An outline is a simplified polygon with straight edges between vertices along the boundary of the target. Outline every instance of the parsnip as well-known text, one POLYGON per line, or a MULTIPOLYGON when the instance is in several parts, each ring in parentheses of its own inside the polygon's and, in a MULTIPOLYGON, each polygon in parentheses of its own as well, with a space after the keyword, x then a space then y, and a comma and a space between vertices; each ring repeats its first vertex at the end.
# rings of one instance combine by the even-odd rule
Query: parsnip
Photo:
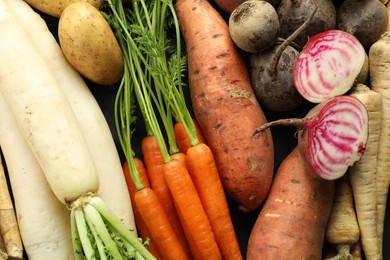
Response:
POLYGON ((382 96, 382 106, 381 129, 379 138, 378 159, 378 163, 376 176, 377 190, 378 233, 379 245, 382 246, 383 242, 384 222, 386 209, 387 198, 389 190, 390 178, 390 116, 388 109, 390 106, 390 32, 387 32, 382 35, 380 39, 371 46, 369 50, 370 74, 370 79, 371 89, 381 94, 382 96))
POLYGON ((45 21, 22 0, 7 0, 11 9, 18 21, 24 29, 45 61, 50 67, 74 110, 82 131, 83 132, 95 163, 99 177, 99 187, 98 194, 107 204, 124 222, 128 228, 135 229, 135 223, 130 200, 125 181, 119 156, 108 124, 95 98, 80 75, 67 61, 64 56, 59 45, 53 35, 49 32, 45 21))
POLYGON ((30 260, 50 260, 54 259, 63 260, 70 260, 74 259, 72 242, 70 230, 69 211, 56 197, 52 191, 38 163, 20 132, 12 115, 2 95, 0 95, 0 143, 5 159, 12 189, 20 232, 27 255, 30 260))
POLYGON ((0 154, 0 231, 1 229, 0 236, 3 238, 6 250, 8 256, 22 258, 23 256, 23 247, 20 235, 18 224, 16 219, 15 208, 14 208, 9 190, 4 168, 2 156, 0 154))
POLYGON ((367 85, 358 84, 352 88, 349 95, 356 97, 364 104, 369 114, 368 121, 369 134, 364 153, 360 160, 349 168, 350 180, 352 188, 357 217, 361 233, 361 243, 367 259, 373 259, 377 260, 382 259, 380 252, 380 246, 377 231, 377 189, 376 185, 377 159, 382 111, 382 95, 370 89, 367 85))
POLYGON ((360 239, 360 232, 354 208, 352 189, 349 182, 349 178, 348 173, 335 181, 335 193, 333 205, 331 213, 326 230, 326 239, 329 243, 334 245, 339 255, 344 259, 351 259, 350 248, 354 244, 360 239))

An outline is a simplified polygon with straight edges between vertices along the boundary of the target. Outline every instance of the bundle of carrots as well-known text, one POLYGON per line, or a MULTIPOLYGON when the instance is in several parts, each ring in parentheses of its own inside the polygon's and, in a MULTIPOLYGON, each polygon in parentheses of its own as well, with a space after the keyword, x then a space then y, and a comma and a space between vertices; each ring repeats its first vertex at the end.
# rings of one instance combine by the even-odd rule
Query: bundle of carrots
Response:
POLYGON ((188 110, 183 92, 183 72, 186 67, 186 58, 181 47, 180 32, 173 3, 166 1, 155 1, 151 3, 144 1, 135 1, 130 5, 120 2, 108 1, 108 7, 104 11, 108 20, 121 27, 113 27, 125 57, 125 70, 116 99, 116 124, 120 141, 126 157, 124 169, 130 194, 134 203, 135 216, 141 236, 145 239, 149 239, 150 249, 157 259, 242 259, 225 195, 213 155, 195 121, 188 110), (142 149, 143 161, 135 157, 132 147, 132 128, 134 123, 135 103, 139 105, 147 132, 142 141, 142 149), (160 120, 165 129, 160 128, 160 120), (168 141, 166 145, 165 135, 168 141))

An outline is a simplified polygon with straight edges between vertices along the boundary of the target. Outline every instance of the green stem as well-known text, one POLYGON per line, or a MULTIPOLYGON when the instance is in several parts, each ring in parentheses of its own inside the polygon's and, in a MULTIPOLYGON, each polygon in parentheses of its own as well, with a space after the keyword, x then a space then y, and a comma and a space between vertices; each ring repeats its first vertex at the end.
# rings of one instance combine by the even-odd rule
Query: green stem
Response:
POLYGON ((107 260, 107 256, 105 252, 105 248, 103 243, 98 234, 96 231, 95 226, 92 222, 93 221, 90 216, 89 217, 86 213, 85 217, 86 221, 95 241, 99 254, 100 260, 107 260))
POLYGON ((75 211, 73 210, 72 209, 70 214, 71 218, 71 230, 73 245, 74 252, 75 258, 77 260, 83 260, 83 251, 77 227, 77 225, 75 217, 75 211))
POLYGON ((78 236, 80 240, 86 259, 91 260, 89 259, 94 259, 95 255, 94 250, 88 236, 88 232, 83 212, 81 208, 75 208, 77 209, 73 209, 75 218, 75 222, 77 227, 78 232, 78 236))
POLYGON ((117 218, 115 216, 113 212, 108 208, 100 197, 95 196, 90 200, 89 204, 93 206, 103 217, 116 231, 118 233, 126 239, 145 259, 149 260, 156 259, 145 247, 139 240, 135 234, 126 228, 122 222, 117 218))

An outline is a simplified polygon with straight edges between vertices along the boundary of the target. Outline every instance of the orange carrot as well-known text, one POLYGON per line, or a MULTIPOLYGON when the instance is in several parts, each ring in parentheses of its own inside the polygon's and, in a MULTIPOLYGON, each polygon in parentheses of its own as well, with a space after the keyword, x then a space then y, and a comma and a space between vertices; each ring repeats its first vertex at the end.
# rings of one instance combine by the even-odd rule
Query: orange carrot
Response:
MULTIPOLYGON (((191 142, 186 130, 185 129, 182 122, 177 122, 174 126, 174 135, 175 133, 176 142, 180 152, 185 153, 186 153, 189 147, 191 147, 191 142)), ((199 144, 200 143, 206 143, 206 140, 200 127, 196 120, 193 120, 197 134, 199 144)))
MULTIPOLYGON (((135 199, 135 193, 138 191, 132 179, 131 178, 129 166, 126 161, 123 165, 123 170, 130 197, 133 209, 133 213, 138 233, 144 242, 148 237, 149 243, 148 250, 158 259, 162 259, 154 242, 150 237, 150 233, 139 212, 136 206, 135 199)), ((134 163, 139 175, 142 182, 145 187, 150 187, 150 186, 146 170, 142 161, 138 158, 134 157, 133 159, 134 163)))
POLYGON ((214 236, 211 226, 196 189, 186 168, 179 160, 172 160, 164 164, 164 175, 175 202, 178 212, 180 212, 181 218, 184 222, 182 226, 186 227, 186 234, 191 237, 187 239, 195 244, 192 245, 196 248, 196 251, 201 255, 193 256, 197 259, 206 259, 210 260, 217 259, 222 259, 222 257, 214 236))
POLYGON ((253 129, 266 122, 266 118, 253 92, 245 60, 231 39, 227 23, 207 0, 177 0, 175 7, 179 23, 186 45, 187 51, 189 88, 195 117, 201 128, 209 146, 213 152, 225 191, 230 198, 240 204, 240 209, 245 212, 249 212, 258 208, 265 200, 272 182, 274 166, 274 157, 273 142, 270 130, 265 132, 255 140, 251 138, 253 129))
POLYGON ((172 259, 189 259, 187 254, 183 248, 175 233, 170 224, 167 216, 164 209, 155 193, 151 188, 146 187, 142 189, 137 191, 135 195, 135 202, 138 209, 144 221, 147 225, 152 238, 156 241, 156 245, 163 259, 169 260, 172 259))
POLYGON ((224 259, 242 259, 242 257, 234 228, 231 218, 229 208, 216 165, 211 149, 204 143, 193 146, 188 149, 186 158, 187 164, 187 168, 194 183, 206 213, 210 221, 212 229, 216 238, 217 243, 224 259))
POLYGON ((173 198, 165 180, 163 172, 163 166, 165 163, 160 147, 157 141, 155 136, 147 136, 142 139, 141 145, 141 149, 143 156, 144 162, 150 183, 151 187, 154 191, 159 199, 167 215, 172 227, 183 247, 188 253, 190 256, 190 252, 179 217, 176 210, 173 198))

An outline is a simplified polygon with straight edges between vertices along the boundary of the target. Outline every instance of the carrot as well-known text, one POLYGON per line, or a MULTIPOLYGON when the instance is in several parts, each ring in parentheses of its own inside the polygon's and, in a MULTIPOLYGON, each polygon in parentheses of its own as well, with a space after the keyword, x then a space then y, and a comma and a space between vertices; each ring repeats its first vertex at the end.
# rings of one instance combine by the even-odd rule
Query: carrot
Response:
POLYGON ((358 242, 360 237, 360 231, 354 207, 352 189, 349 180, 349 176, 348 173, 335 181, 335 192, 333 205, 326 229, 326 234, 325 232, 326 239, 330 244, 334 245, 339 256, 343 259, 348 259, 352 257, 350 252, 352 245, 358 242))
POLYGON ((208 144, 213 152, 223 186, 228 196, 238 203, 241 210, 248 213, 259 207, 267 196, 272 181, 274 161, 273 141, 269 130, 261 134, 256 140, 252 140, 252 132, 257 126, 266 123, 266 118, 256 99, 251 86, 247 68, 244 59, 231 40, 227 24, 209 2, 204 0, 177 0, 175 6, 179 23, 186 45, 188 57, 188 75, 191 99, 195 117, 206 138, 208 144))
POLYGON ((8 186, 2 161, 2 157, 0 154, 0 231, 1 231, 0 235, 3 239, 6 250, 7 256, 14 257, 23 258, 23 246, 16 217, 14 208, 8 186))
POLYGON ((388 138, 390 134, 390 115, 387 109, 390 105, 390 43, 390 32, 387 32, 382 35, 380 39, 372 45, 369 50, 370 76, 370 88, 382 95, 382 112, 379 142, 377 164, 376 180, 377 186, 377 222, 378 226, 377 229, 379 241, 379 245, 383 245, 384 222, 386 209, 387 198, 389 190, 390 178, 390 139, 388 138))
POLYGON ((180 220, 176 210, 174 200, 165 180, 163 170, 163 166, 165 162, 161 151, 158 143, 155 136, 147 136, 142 139, 141 148, 146 169, 151 186, 154 191, 159 199, 167 215, 172 227, 184 249, 189 252, 188 246, 180 220))
POLYGON ((308 168, 297 146, 283 161, 279 167, 277 172, 269 194, 252 229, 248 242, 246 260, 259 259, 321 259, 326 226, 330 215, 333 201, 334 191, 334 181, 326 180, 322 178, 314 171, 308 168))
MULTIPOLYGON (((189 147, 191 147, 191 142, 189 138, 186 130, 184 127, 182 122, 177 122, 174 127, 174 132, 176 139, 177 144, 180 152, 185 153, 186 153, 189 147)), ((199 124, 195 121, 197 120, 193 120, 195 126, 199 144, 200 143, 207 143, 202 131, 199 126, 199 124)))
MULTIPOLYGON (((150 233, 144 221, 143 220, 141 215, 136 206, 135 200, 135 196, 137 189, 131 177, 129 166, 126 161, 123 165, 123 170, 131 201, 132 202, 133 212, 138 233, 145 242, 149 238, 148 246, 148 250, 158 259, 162 259, 154 242, 150 237, 150 233)), ((138 173, 142 183, 146 187, 150 187, 150 186, 146 170, 142 161, 138 158, 134 156, 133 160, 138 173)))
POLYGON ((187 152, 187 167, 193 181, 209 220, 219 248, 224 259, 242 259, 240 249, 235 232, 226 198, 211 149, 205 143, 201 143, 197 145, 190 147, 187 152))
POLYGON ((352 88, 348 95, 358 98, 365 106, 369 114, 368 119, 368 130, 369 134, 364 153, 359 161, 350 167, 348 171, 353 193, 355 207, 361 234, 361 243, 367 259, 381 259, 380 252, 380 243, 378 238, 377 229, 377 185, 376 181, 379 138, 381 129, 382 103, 382 95, 365 85, 359 84, 352 88))
POLYGON ((186 168, 180 161, 173 160, 164 164, 164 175, 173 197, 174 197, 176 206, 181 215, 184 222, 183 226, 187 228, 187 233, 191 238, 188 240, 193 242, 197 251, 200 255, 194 257, 197 259, 222 259, 222 257, 214 236, 209 220, 204 210, 196 189, 186 168))

